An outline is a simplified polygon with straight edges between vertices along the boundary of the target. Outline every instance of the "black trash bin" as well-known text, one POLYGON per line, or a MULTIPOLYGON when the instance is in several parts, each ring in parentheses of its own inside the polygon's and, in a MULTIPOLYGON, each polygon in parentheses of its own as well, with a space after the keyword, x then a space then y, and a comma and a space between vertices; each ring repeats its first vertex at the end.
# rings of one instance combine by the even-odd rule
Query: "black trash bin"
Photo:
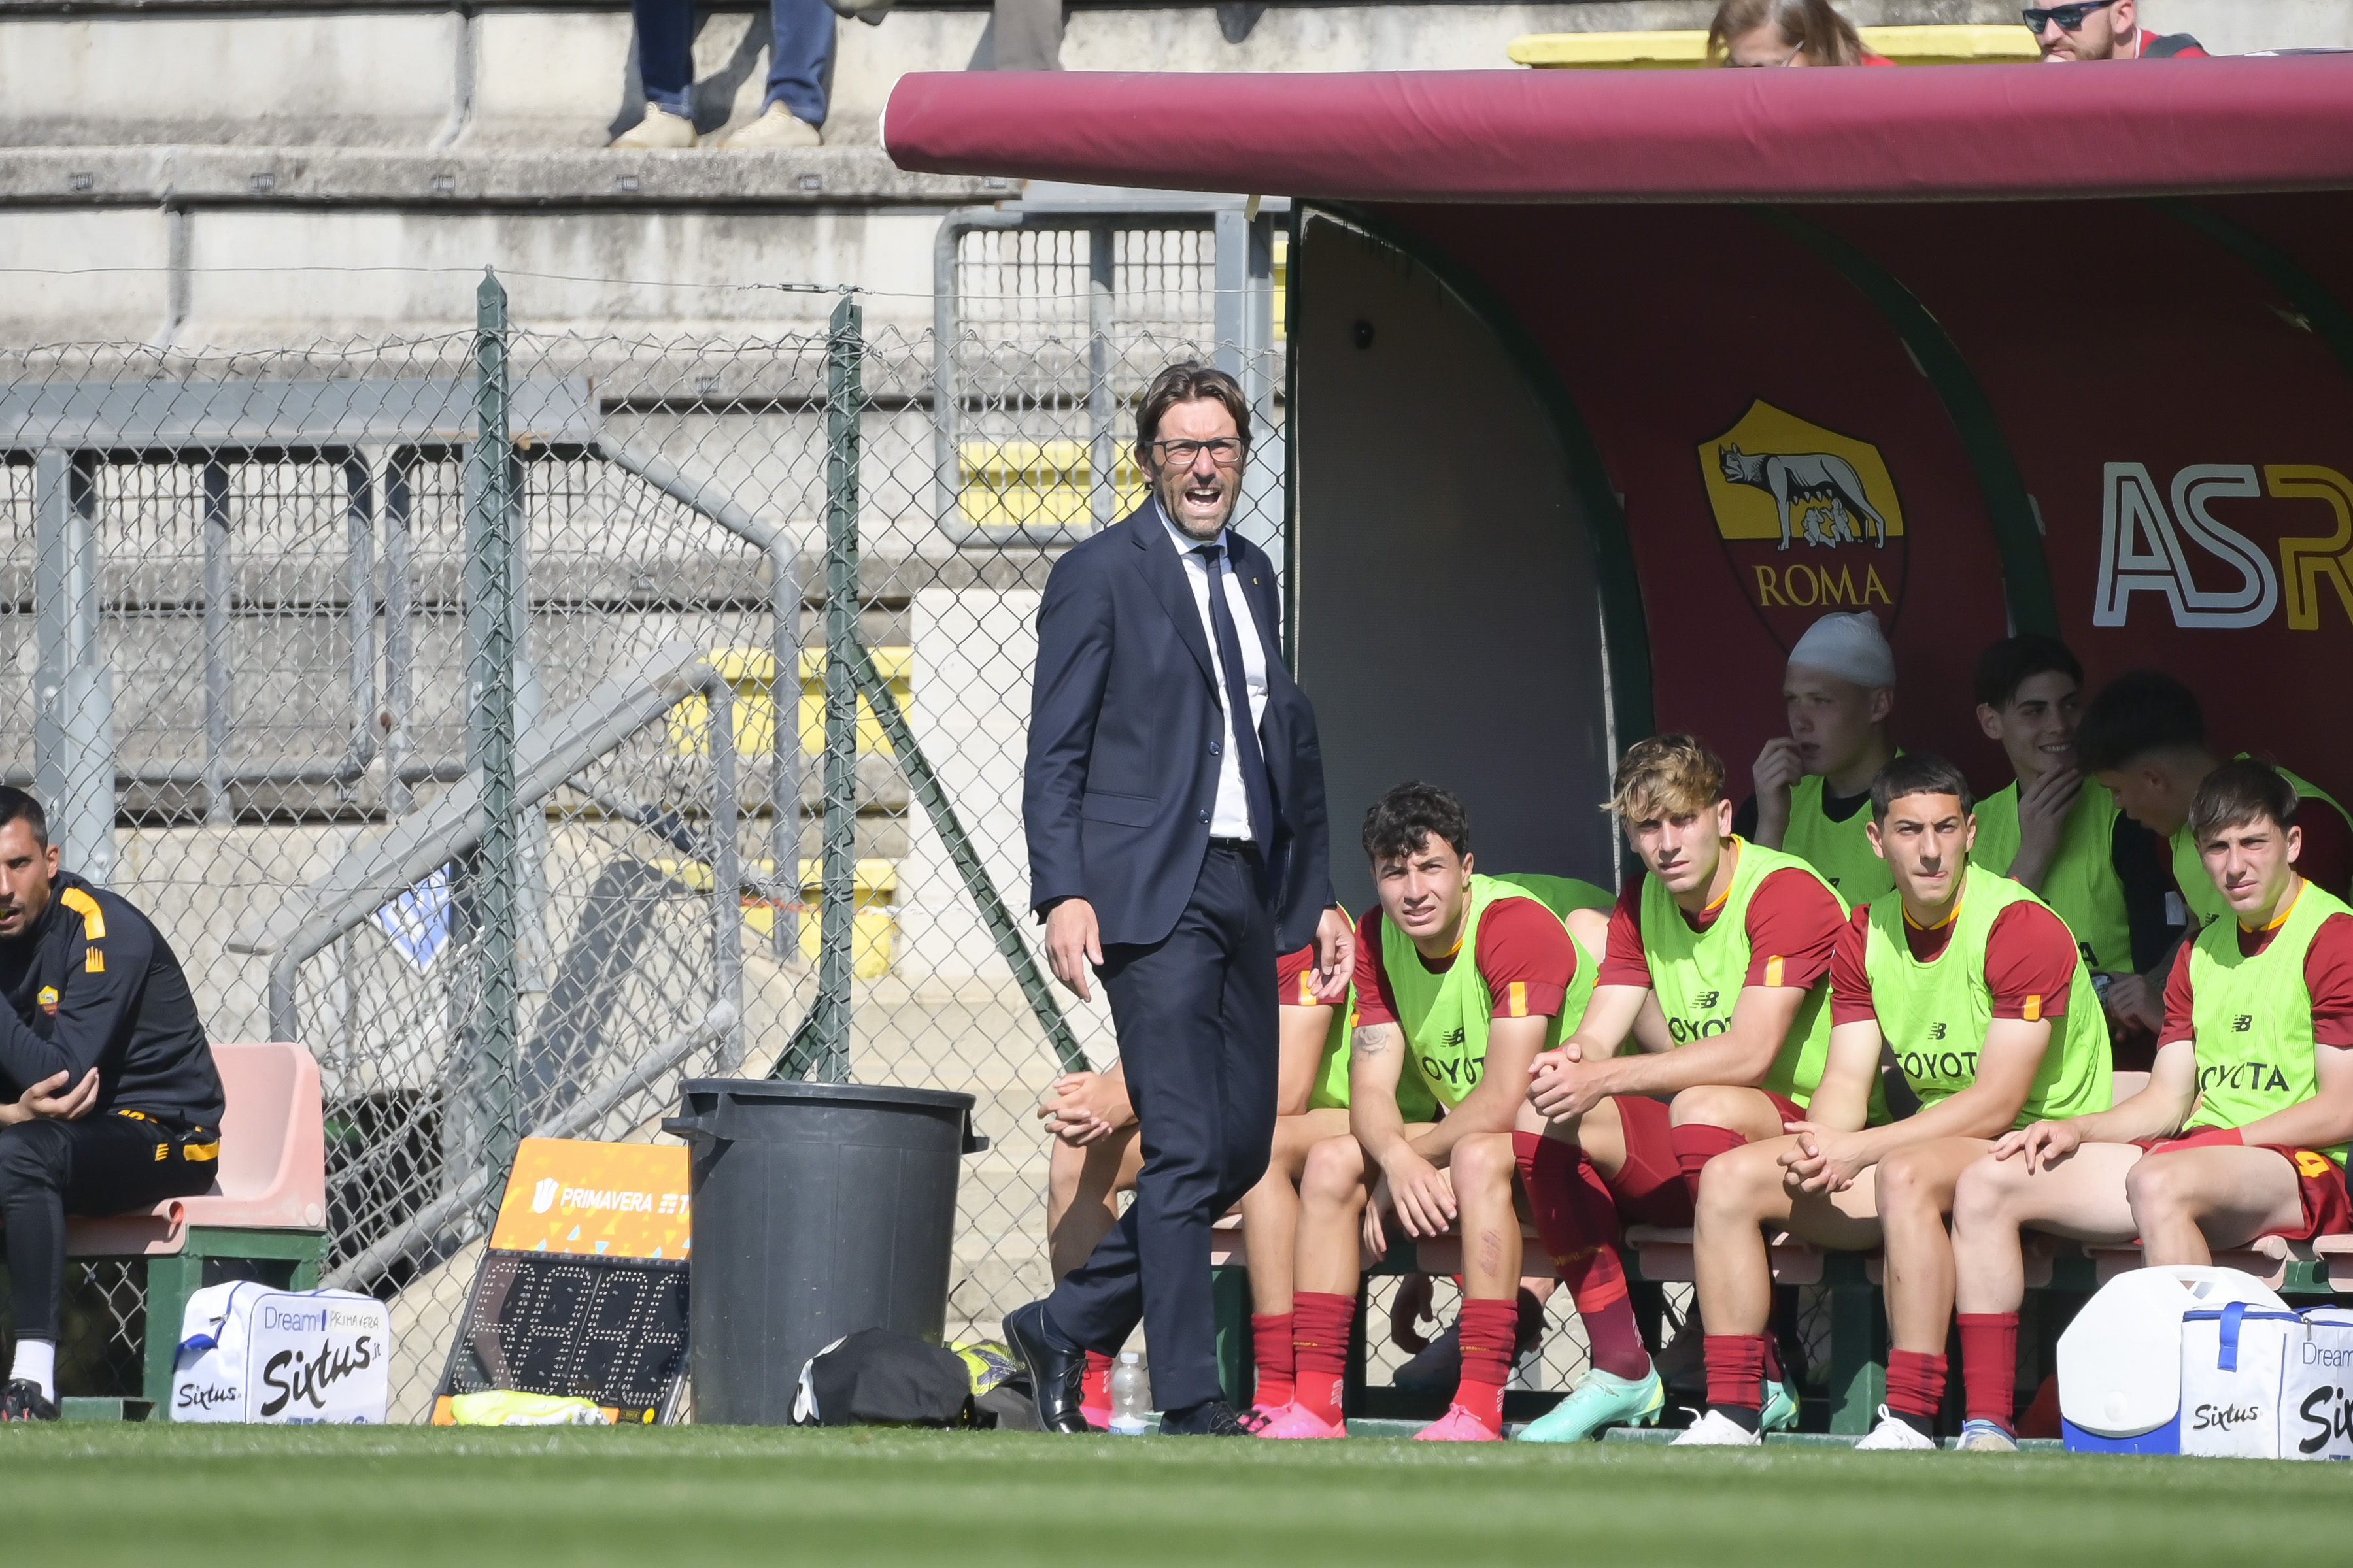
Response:
POLYGON ((885 1328, 936 1342, 944 1332, 961 1156, 987 1145, 971 1131, 972 1094, 927 1089, 777 1080, 695 1079, 683 1083, 681 1113, 662 1125, 691 1146, 691 1364, 697 1423, 777 1426, 790 1422, 799 1369, 830 1341, 863 1329, 885 1328))

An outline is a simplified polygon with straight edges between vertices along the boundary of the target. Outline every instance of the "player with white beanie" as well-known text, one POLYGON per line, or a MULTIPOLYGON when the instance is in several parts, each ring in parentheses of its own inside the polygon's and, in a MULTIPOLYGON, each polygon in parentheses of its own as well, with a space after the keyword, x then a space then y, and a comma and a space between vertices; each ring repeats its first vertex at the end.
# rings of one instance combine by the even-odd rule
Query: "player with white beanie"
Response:
POLYGON ((1782 686, 1789 734, 1767 742, 1754 767, 1753 825, 1745 819, 1735 827, 1757 843, 1799 857, 1821 874, 1851 907, 1885 896, 1893 888, 1884 862, 1873 853, 1865 834, 1871 779, 1896 752, 1886 726, 1894 703, 1896 671, 1893 651, 1873 613, 1824 614, 1809 627, 1790 652, 1782 686))

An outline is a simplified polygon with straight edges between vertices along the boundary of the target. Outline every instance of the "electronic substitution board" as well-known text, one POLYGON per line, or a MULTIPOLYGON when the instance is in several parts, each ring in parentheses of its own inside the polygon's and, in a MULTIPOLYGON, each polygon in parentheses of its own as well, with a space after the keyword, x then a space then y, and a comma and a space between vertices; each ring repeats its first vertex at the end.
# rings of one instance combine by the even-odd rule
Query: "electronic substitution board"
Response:
POLYGON ((687 1152, 682 1148, 530 1139, 522 1144, 438 1392, 432 1419, 448 1425, 452 1396, 496 1389, 590 1399, 616 1422, 655 1423, 675 1416, 687 1371, 688 1275, 691 1227, 687 1152))

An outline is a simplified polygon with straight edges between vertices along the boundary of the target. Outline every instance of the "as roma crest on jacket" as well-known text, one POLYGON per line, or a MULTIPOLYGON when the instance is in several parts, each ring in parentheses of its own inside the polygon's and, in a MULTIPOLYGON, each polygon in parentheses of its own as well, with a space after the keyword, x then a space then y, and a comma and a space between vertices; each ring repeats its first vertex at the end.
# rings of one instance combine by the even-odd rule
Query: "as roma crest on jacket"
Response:
POLYGON ((1698 447, 1700 468, 1718 533, 1744 595, 1784 651, 1825 611, 1871 609, 1892 628, 1903 604, 1908 552, 1902 506, 1892 477, 1876 446, 1825 428, 1758 399, 1732 427, 1698 447))

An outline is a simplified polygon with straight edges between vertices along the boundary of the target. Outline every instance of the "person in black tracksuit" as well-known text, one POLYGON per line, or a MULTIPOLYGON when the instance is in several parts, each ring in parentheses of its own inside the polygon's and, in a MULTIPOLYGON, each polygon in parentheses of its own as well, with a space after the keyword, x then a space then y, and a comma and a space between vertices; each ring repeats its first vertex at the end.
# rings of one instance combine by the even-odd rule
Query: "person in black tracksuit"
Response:
POLYGON ((17 1349, 0 1403, 0 1420, 56 1419, 55 1345, 58 1337, 69 1213, 100 1216, 207 1191, 217 1170, 224 1092, 186 979, 168 944, 147 919, 123 900, 61 870, 38 804, 22 791, 0 786, 0 992, 8 1005, 0 1008, 0 1226, 4 1226, 17 1349))

